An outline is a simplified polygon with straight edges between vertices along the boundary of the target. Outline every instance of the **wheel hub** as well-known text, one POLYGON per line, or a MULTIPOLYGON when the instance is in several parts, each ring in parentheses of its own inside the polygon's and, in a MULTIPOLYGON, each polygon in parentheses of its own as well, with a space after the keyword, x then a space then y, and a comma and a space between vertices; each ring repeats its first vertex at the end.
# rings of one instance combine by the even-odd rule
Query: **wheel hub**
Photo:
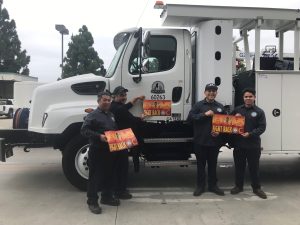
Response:
POLYGON ((90 145, 88 144, 84 146, 77 152, 75 159, 75 167, 79 175, 86 179, 88 179, 89 171, 88 164, 87 164, 89 148, 90 145))

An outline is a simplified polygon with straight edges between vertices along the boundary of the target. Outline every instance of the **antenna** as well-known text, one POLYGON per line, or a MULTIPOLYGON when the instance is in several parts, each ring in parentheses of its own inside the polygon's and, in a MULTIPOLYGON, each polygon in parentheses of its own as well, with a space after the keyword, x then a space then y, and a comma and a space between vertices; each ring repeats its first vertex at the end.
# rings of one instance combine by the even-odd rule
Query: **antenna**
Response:
MULTIPOLYGON (((146 9, 146 7, 147 7, 150 0, 147 0, 147 1, 143 10, 137 22, 136 27, 140 26, 139 25, 139 23, 146 9)), ((2 0, 0 0, 0 1, 1 1, 2 0)))

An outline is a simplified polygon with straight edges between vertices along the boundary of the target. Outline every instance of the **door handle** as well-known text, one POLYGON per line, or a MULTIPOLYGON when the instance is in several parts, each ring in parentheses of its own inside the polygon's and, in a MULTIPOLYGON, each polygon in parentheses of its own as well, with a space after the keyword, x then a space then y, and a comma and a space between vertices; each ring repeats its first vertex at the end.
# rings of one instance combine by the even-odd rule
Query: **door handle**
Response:
POLYGON ((280 109, 276 108, 274 110, 273 108, 272 114, 275 118, 276 117, 280 116, 281 112, 280 113, 280 109))

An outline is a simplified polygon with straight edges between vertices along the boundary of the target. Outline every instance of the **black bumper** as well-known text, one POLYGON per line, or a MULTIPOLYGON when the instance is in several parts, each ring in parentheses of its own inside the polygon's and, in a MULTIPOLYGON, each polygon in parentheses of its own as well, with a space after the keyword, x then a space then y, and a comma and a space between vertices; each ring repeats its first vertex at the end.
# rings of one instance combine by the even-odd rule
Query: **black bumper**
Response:
POLYGON ((27 148, 29 148, 48 147, 53 146, 54 135, 48 135, 27 131, 29 130, 23 129, 9 129, 5 130, 0 130, 0 161, 5 162, 7 158, 12 156, 13 154, 13 147, 19 146, 23 146, 25 152, 27 148))

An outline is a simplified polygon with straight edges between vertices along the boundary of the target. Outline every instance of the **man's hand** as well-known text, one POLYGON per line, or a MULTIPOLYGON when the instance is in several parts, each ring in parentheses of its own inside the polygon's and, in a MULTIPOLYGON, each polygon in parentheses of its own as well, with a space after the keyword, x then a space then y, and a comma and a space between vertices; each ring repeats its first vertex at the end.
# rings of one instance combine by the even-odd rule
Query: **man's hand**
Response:
POLYGON ((133 105, 139 100, 143 101, 145 98, 145 96, 143 95, 141 96, 135 97, 135 98, 131 100, 131 102, 133 105))
POLYGON ((211 134, 213 137, 217 137, 219 134, 219 132, 216 132, 212 131, 211 134))
POLYGON ((214 114, 215 113, 211 110, 207 110, 209 111, 205 112, 205 116, 213 116, 214 114))
POLYGON ((100 140, 103 142, 107 142, 107 139, 105 135, 104 134, 100 134, 100 140))
POLYGON ((147 118, 151 117, 151 115, 149 115, 142 113, 144 114, 141 114, 140 118, 143 120, 147 118))
POLYGON ((244 138, 248 138, 250 136, 249 132, 244 133, 241 134, 244 138))

